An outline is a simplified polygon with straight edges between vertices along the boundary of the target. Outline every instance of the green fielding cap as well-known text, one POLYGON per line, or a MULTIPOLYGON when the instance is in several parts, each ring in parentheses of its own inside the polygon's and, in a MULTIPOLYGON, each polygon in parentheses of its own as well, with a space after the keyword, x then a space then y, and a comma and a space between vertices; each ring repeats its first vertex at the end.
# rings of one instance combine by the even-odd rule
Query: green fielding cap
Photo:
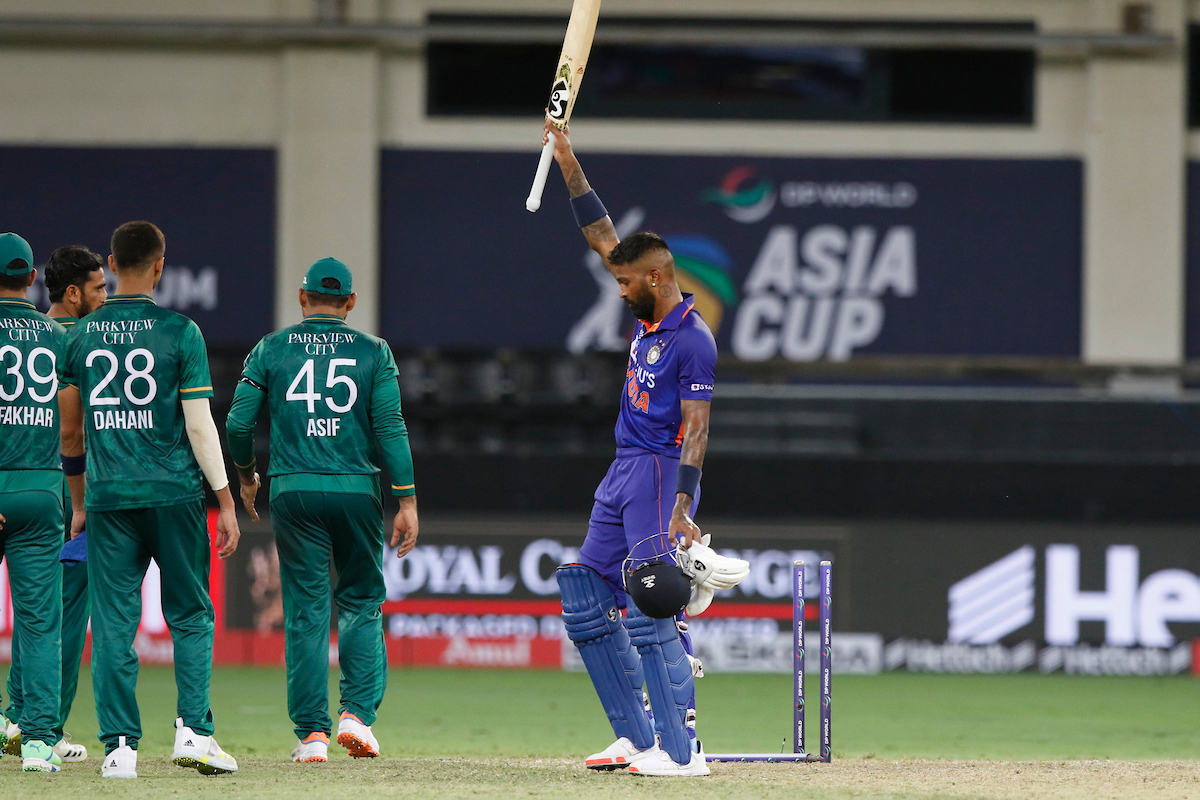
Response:
POLYGON ((307 270, 302 285, 303 290, 326 294, 345 296, 352 294, 352 278, 350 270, 343 262, 331 257, 327 257, 317 261, 307 270), (322 281, 327 278, 336 279, 340 284, 340 289, 331 289, 322 286, 322 281))
POLYGON ((9 232, 0 234, 0 273, 7 275, 21 275, 30 273, 33 268, 33 252, 27 241, 17 234, 9 232), (10 262, 21 260, 24 263, 9 267, 10 262))

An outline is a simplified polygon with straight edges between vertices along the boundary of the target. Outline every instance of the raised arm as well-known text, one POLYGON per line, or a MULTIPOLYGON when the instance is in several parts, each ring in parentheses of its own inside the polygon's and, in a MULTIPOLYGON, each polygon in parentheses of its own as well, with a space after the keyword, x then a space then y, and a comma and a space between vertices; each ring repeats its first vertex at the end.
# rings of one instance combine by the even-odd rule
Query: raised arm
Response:
MULTIPOLYGON (((547 135, 553 131, 556 141, 554 151, 554 158, 561 168, 571 199, 581 198, 588 194, 592 189, 573 151, 569 136, 569 129, 559 130, 547 121, 545 130, 547 135)), ((611 218, 606 214, 600 218, 583 224, 581 229, 590 247, 597 252, 608 266, 608 255, 620 241, 611 218)), ((544 136, 543 143, 548 139, 544 136)))

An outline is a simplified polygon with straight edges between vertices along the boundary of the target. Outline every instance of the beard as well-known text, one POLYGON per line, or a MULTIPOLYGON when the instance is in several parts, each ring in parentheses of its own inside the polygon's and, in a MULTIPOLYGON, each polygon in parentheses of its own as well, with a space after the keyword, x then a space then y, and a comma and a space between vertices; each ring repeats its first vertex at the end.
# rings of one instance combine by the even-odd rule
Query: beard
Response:
POLYGON ((81 298, 79 306, 77 310, 79 318, 81 318, 89 314, 94 308, 86 296, 81 298))
POLYGON ((626 304, 637 319, 649 322, 653 320, 654 313, 656 305, 656 299, 653 292, 647 286, 643 286, 642 290, 635 297, 627 297, 625 300, 626 304))

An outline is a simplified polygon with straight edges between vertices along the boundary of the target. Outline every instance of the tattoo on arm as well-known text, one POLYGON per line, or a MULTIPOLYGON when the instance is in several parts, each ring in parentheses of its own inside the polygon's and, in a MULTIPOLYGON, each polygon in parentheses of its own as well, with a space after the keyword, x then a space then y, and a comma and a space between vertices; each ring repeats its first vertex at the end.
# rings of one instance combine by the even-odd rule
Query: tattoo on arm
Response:
POLYGON ((701 468, 705 457, 709 435, 709 418, 708 409, 709 403, 704 401, 683 401, 688 405, 695 403, 701 406, 693 413, 687 413, 691 410, 685 407, 685 414, 686 428, 681 450, 680 463, 701 468))
POLYGON ((619 241, 615 228, 610 217, 607 216, 581 229, 585 237, 590 242, 615 242, 619 241))
POLYGON ((583 195, 590 191, 591 188, 577 160, 564 169, 566 182, 569 192, 570 197, 575 198, 583 195))
MULTIPOLYGON (((590 245, 595 250, 598 243, 618 242, 619 238, 614 225, 610 217, 606 216, 580 229, 590 245)), ((571 197, 580 197, 592 190, 577 159, 573 159, 562 165, 563 175, 571 197)), ((600 251, 602 255, 611 247, 600 251)))

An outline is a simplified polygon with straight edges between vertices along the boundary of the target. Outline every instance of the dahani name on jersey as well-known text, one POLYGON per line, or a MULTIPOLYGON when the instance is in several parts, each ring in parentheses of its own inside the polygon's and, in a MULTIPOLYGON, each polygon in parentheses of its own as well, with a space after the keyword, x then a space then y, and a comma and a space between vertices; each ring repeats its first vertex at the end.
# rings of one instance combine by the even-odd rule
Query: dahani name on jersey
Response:
POLYGON ((95 430, 114 429, 151 429, 155 428, 153 410, 149 409, 139 410, 117 410, 93 411, 93 421, 95 430))
POLYGON ((313 355, 323 355, 336 353, 337 345, 354 343, 358 334, 351 333, 329 332, 321 333, 288 333, 288 344, 303 344, 306 354, 313 355))
POLYGON ((0 318, 0 329, 6 329, 9 341, 39 341, 40 333, 52 330, 53 323, 35 318, 12 317, 0 318))
POLYGON ((136 333, 151 330, 157 320, 153 319, 135 319, 125 320, 85 321, 85 333, 101 333, 103 342, 107 344, 132 344, 135 340, 136 333))
POLYGON ((9 425, 48 427, 54 427, 54 409, 40 406, 0 406, 0 424, 9 425))

